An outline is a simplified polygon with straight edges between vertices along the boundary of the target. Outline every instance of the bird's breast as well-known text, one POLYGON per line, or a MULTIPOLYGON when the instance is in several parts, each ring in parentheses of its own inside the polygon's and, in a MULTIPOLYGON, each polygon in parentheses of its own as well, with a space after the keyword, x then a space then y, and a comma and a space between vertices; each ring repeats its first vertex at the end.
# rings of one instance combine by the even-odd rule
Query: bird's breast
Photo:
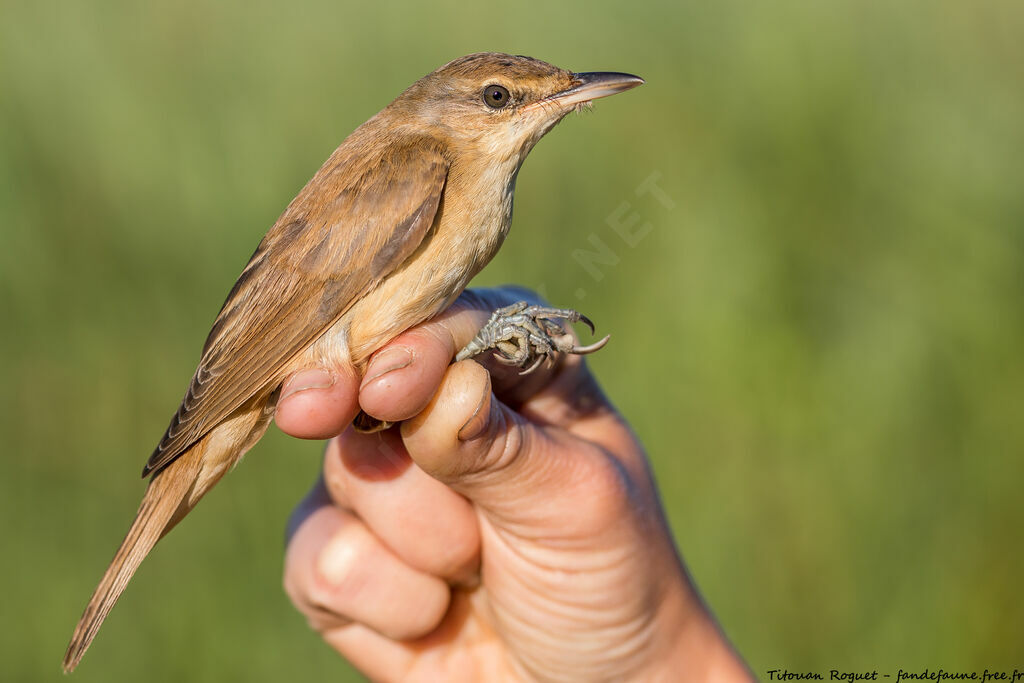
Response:
POLYGON ((514 168, 484 168, 473 174, 459 172, 450 174, 443 199, 433 226, 422 243, 407 260, 370 292, 359 300, 339 322, 332 334, 344 333, 352 362, 360 368, 375 350, 401 332, 438 314, 453 302, 477 273, 493 258, 504 240, 511 224, 517 164, 514 168))

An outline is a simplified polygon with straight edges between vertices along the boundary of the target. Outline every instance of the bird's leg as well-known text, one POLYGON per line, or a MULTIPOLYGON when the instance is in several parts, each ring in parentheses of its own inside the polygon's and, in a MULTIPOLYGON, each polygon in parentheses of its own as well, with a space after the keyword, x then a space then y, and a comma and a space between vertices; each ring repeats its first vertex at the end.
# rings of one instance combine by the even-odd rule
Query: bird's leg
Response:
POLYGON ((591 345, 579 346, 573 336, 561 327, 557 321, 564 320, 571 323, 582 322, 594 333, 594 325, 587 317, 574 310, 531 305, 526 302, 519 302, 495 311, 473 340, 456 355, 455 361, 464 360, 493 349, 495 357, 499 362, 524 368, 521 374, 529 374, 557 352, 583 355, 599 350, 609 341, 609 335, 591 345))

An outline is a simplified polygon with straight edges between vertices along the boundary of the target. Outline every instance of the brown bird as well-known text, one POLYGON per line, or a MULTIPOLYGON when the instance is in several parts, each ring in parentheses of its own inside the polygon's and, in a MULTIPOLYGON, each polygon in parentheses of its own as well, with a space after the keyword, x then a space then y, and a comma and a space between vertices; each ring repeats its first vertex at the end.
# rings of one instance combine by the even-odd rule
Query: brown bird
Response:
MULTIPOLYGON (((74 669, 142 560, 164 534, 176 525, 264 433, 273 415, 281 382, 298 369, 352 364, 362 370, 371 354, 396 335, 445 310, 498 250, 510 227, 516 177, 524 159, 539 139, 567 114, 593 100, 643 84, 639 77, 620 73, 573 73, 528 57, 481 52, 452 61, 413 84, 392 103, 353 132, 327 160, 269 230, 232 289, 203 347, 200 363, 181 405, 142 473, 152 477, 132 525, 76 627, 62 664, 66 672, 74 669)), ((589 352, 601 344, 577 348, 551 321, 560 318, 588 321, 574 312, 523 306, 500 311, 460 357, 494 348, 510 362, 530 366, 556 351, 589 352)), ((365 416, 358 424, 375 427, 365 416)))

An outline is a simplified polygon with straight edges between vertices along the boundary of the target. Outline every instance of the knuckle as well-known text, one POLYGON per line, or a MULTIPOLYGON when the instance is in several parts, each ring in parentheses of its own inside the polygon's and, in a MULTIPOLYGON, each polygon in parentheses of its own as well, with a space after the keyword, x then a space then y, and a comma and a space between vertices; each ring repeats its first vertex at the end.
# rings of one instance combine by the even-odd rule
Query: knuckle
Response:
POLYGON ((308 590, 310 602, 321 607, 336 607, 350 604, 365 588, 368 577, 363 568, 365 564, 364 560, 369 551, 366 535, 351 527, 342 530, 319 552, 314 561, 310 573, 308 590))
POLYGON ((307 624, 312 630, 322 633, 331 628, 349 623, 343 616, 312 594, 310 581, 308 579, 309 572, 297 567, 295 562, 290 561, 286 563, 282 584, 285 592, 295 609, 306 618, 307 624))
POLYGON ((298 578, 291 562, 286 561, 282 579, 282 585, 285 592, 291 602, 297 609, 302 610, 307 603, 301 580, 298 578))

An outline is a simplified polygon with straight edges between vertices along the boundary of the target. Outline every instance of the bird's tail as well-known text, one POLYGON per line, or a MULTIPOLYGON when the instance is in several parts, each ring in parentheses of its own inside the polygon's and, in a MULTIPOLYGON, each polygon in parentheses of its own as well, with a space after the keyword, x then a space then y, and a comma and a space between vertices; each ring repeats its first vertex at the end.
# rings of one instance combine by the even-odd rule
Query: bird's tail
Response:
POLYGON ((63 660, 63 668, 66 673, 75 669, 94 638, 103 622, 143 560, 161 537, 189 511, 196 501, 186 497, 195 485, 206 444, 201 441, 159 473, 151 480, 133 523, 102 579, 93 594, 74 632, 63 660))

